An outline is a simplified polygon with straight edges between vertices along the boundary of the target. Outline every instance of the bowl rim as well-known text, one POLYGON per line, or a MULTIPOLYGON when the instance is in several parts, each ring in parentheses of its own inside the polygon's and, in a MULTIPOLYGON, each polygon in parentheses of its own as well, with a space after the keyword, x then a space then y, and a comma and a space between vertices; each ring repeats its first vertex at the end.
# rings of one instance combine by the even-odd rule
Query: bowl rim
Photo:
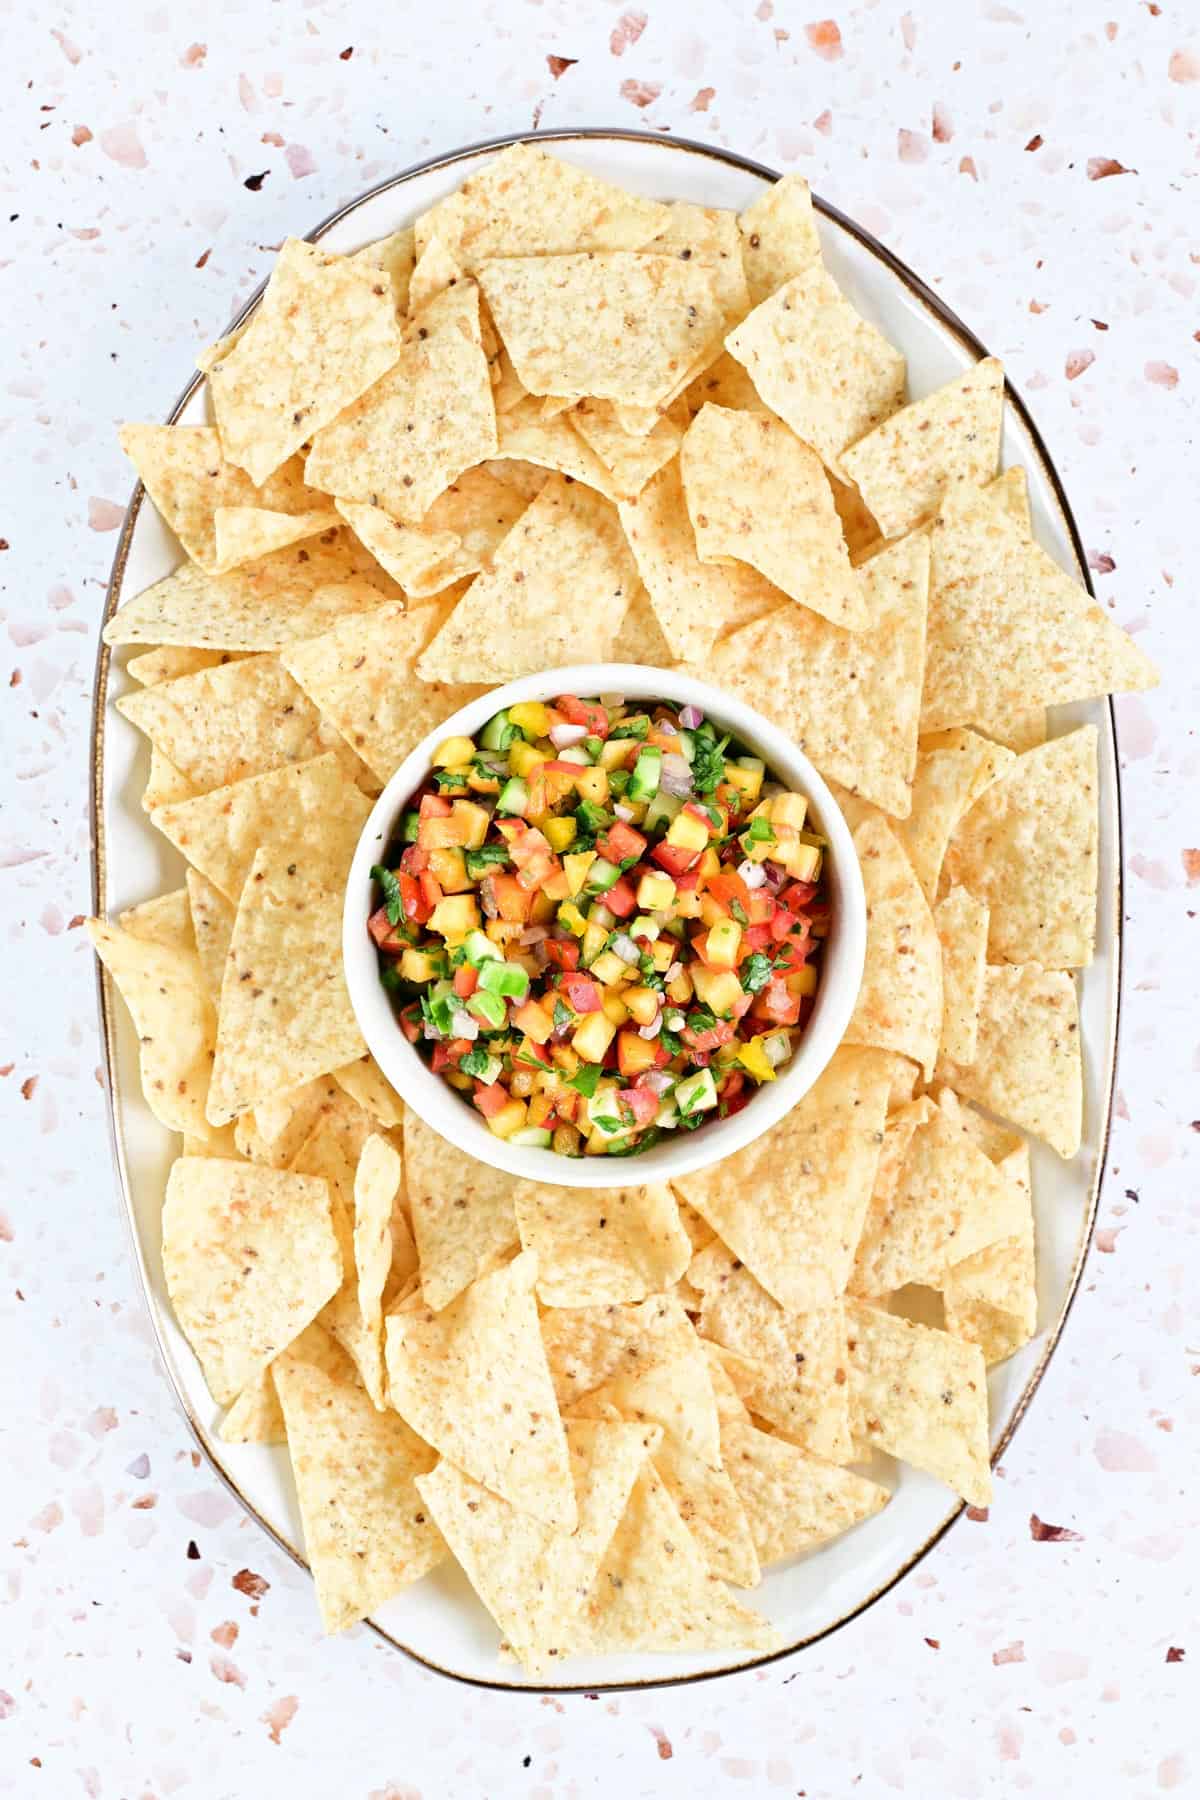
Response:
POLYGON ((811 1090, 841 1044, 860 989, 866 949, 866 903, 861 872, 849 825, 828 786, 803 751, 776 725, 742 700, 682 670, 607 661, 538 671, 481 693, 426 734, 390 777, 363 826, 346 881, 342 938, 343 966, 352 1007, 371 1055, 409 1108, 457 1149, 512 1177, 565 1188, 599 1189, 680 1178, 723 1161, 747 1147, 779 1121, 811 1090), (695 705, 761 755, 771 776, 804 793, 829 843, 833 914, 813 1012, 799 1045, 774 1082, 758 1087, 748 1104, 730 1118, 709 1120, 698 1130, 665 1139, 633 1158, 567 1157, 551 1149, 513 1144, 491 1133, 482 1117, 437 1074, 404 1037, 379 977, 377 953, 365 929, 370 909, 371 867, 380 860, 406 802, 430 773, 434 749, 449 736, 474 736, 496 712, 523 701, 548 700, 566 692, 585 697, 609 693, 695 705))

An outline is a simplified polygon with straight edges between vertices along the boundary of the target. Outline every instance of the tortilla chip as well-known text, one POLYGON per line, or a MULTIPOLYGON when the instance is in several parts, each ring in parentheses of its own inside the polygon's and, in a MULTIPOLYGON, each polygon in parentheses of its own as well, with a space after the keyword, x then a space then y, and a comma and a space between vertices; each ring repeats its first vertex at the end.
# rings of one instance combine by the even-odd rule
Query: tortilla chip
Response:
POLYGON ((827 468, 824 473, 830 487, 847 549, 852 560, 861 557, 869 546, 882 548, 881 535, 877 522, 867 507, 857 487, 842 480, 827 468))
POLYGON ((1004 399, 1004 370, 998 359, 988 356, 960 376, 920 400, 910 403, 845 451, 840 461, 887 538, 902 536, 935 510, 947 486, 960 480, 981 486, 994 480, 999 459, 1004 399))
POLYGON ((584 1607, 573 1624, 571 1651, 578 1654, 606 1654, 624 1651, 694 1652, 709 1649, 768 1650, 778 1645, 778 1633, 761 1617, 731 1598, 723 1582, 711 1572, 698 1546, 662 1482, 651 1467, 643 1467, 584 1607))
POLYGON ((438 1315, 427 1309, 390 1314, 386 1322, 386 1354, 391 1402, 406 1420, 457 1467, 545 1524, 573 1532, 578 1520, 565 1437, 541 1340, 533 1290, 537 1272, 536 1258, 524 1252, 507 1266, 482 1276, 438 1315))
POLYGON ((1032 520, 1028 492, 1028 481, 1025 469, 1019 465, 1012 465, 985 486, 985 492, 1026 536, 1032 536, 1032 520))
POLYGON ((503 681, 536 669, 607 660, 637 581, 636 569, 613 506, 588 489, 556 477, 542 490, 495 553, 493 571, 478 576, 419 659, 416 670, 422 681, 503 681))
MULTIPOLYGON (((126 673, 140 685, 151 686, 227 662, 234 659, 228 653, 178 646, 170 646, 150 650, 129 659, 125 666, 126 673)), ((108 623, 113 628, 121 616, 118 612, 108 623)), ((121 641, 116 633, 110 640, 107 636, 105 641, 121 641)))
POLYGON ((213 569, 215 573, 225 573, 300 541, 337 528, 339 520, 332 508, 316 508, 294 513, 279 512, 252 505, 223 505, 217 507, 214 516, 216 551, 213 569))
MULTIPOLYGON (((337 1291, 320 1311, 319 1322, 352 1360, 374 1405, 384 1405, 381 1307, 363 1307, 360 1302, 359 1270, 356 1241, 356 1169, 371 1135, 366 1121, 362 1128, 331 1110, 323 1111, 291 1162, 294 1171, 326 1180, 330 1192, 333 1224, 341 1261, 341 1278, 337 1291)), ((370 1218, 365 1229, 373 1239, 370 1218)), ((331 1082, 339 1101, 345 1099, 331 1082)))
POLYGON ((154 812, 152 822, 227 899, 236 905, 257 849, 282 850, 299 841, 318 843, 329 862, 331 880, 346 874, 358 838, 372 805, 346 775, 336 756, 328 754, 304 763, 282 767, 154 812))
POLYGON ((611 652, 614 661, 663 668, 675 667, 676 661, 646 589, 640 582, 624 616, 611 652))
POLYGON ((548 255, 587 250, 637 249, 669 224, 670 208, 607 183, 529 142, 510 145, 416 223, 418 244, 440 235, 468 270, 490 257, 548 255))
POLYGON ((863 1224, 847 1291, 855 1295, 869 1294, 870 1262, 881 1239, 886 1236, 887 1224, 894 1207, 897 1187, 914 1133, 934 1116, 934 1103, 925 1093, 914 1100, 910 1094, 887 1115, 878 1166, 869 1206, 863 1224))
POLYGON ((225 1443, 257 1443, 272 1446, 286 1444, 286 1428, 269 1365, 251 1379, 233 1402, 220 1424, 219 1435, 225 1443))
MULTIPOLYGON (((547 419, 540 414, 538 400, 528 399, 518 403, 497 418, 498 444, 502 457, 510 462, 523 461, 584 483, 614 502, 622 498, 622 489, 613 472, 574 428, 566 415, 547 419)), ((533 497, 546 485, 543 480, 533 497)))
POLYGON ((847 1303, 850 1396, 856 1436, 947 1483, 970 1504, 986 1507, 991 1499, 986 1380, 983 1353, 943 1332, 888 1314, 870 1305, 847 1303))
POLYGON ((338 1632, 364 1618, 439 1563, 446 1547, 435 1524, 430 1520, 414 1482, 435 1464, 435 1454, 393 1412, 376 1410, 348 1358, 325 1351, 324 1366, 304 1354, 300 1345, 279 1358, 272 1371, 283 1411, 309 1559, 325 1631, 338 1632))
POLYGON ((330 253, 308 243, 288 238, 282 246, 264 296, 234 348, 207 372, 213 408, 225 455, 259 484, 383 377, 401 355, 401 337, 391 285, 368 263, 330 253))
POLYGON ((198 793, 230 785, 246 777, 335 751, 353 777, 363 766, 311 704, 276 658, 258 655, 125 695, 117 700, 117 708, 160 749, 198 793))
POLYGON ((896 1051, 921 1064, 929 1080, 937 1055, 943 1009, 941 949, 931 912, 906 855, 890 826, 881 819, 866 819, 853 835, 867 895, 867 948, 862 984, 844 1042, 896 1051))
POLYGON ((679 1222, 677 1206, 669 1188, 661 1183, 639 1188, 573 1189, 521 1181, 512 1196, 522 1246, 538 1258, 538 1298, 544 1306, 573 1307, 637 1301, 667 1288, 682 1275, 692 1255, 689 1239, 679 1222))
POLYGON ((197 948, 188 905, 187 889, 181 888, 153 898, 122 911, 118 920, 120 930, 127 935, 175 949, 188 950, 197 948))
POLYGON ((215 1021, 196 949, 131 935, 94 918, 85 922, 91 942, 128 1008, 138 1037, 141 1086, 148 1109, 168 1128, 204 1139, 210 1133, 205 1111, 213 1060, 215 1021))
POLYGON ((1018 1134, 1006 1132, 967 1107, 961 1115, 971 1131, 986 1134, 978 1138, 1001 1173, 1018 1188, 1023 1198, 1020 1230, 957 1264, 942 1287, 947 1331, 980 1345, 989 1366, 1010 1356, 1033 1336, 1037 1327, 1036 1267, 1029 1146, 1018 1134))
POLYGON ((904 400, 905 358, 849 304, 823 266, 816 262, 803 269, 763 302, 726 338, 726 348, 746 367, 761 398, 840 475, 839 453, 897 410, 904 400))
POLYGON ((871 620, 866 598, 850 563, 828 481, 818 457, 777 419, 706 405, 694 420, 679 451, 685 496, 700 560, 746 562, 786 594, 847 630, 862 630, 871 620))
POLYGON ((722 1163, 677 1179, 676 1186, 779 1304, 792 1312, 806 1312, 830 1305, 845 1288, 878 1161, 890 1076, 887 1060, 872 1053, 842 1047, 810 1091, 778 1125, 722 1163))
POLYGON ((619 507, 621 522, 665 637, 676 659, 702 664, 718 637, 787 604, 783 594, 750 567, 701 562, 685 502, 679 462, 673 460, 647 482, 636 499, 619 507))
POLYGON ((976 1060, 979 1012, 982 1003, 989 930, 989 908, 964 888, 956 886, 933 908, 934 920, 942 950, 943 988, 943 1019, 939 1054, 965 1064, 976 1060))
POLYGON ((926 540, 912 535, 885 550, 857 573, 873 628, 863 633, 846 632, 796 605, 781 607, 719 643, 706 670, 706 677, 762 711, 803 748, 822 772, 899 816, 907 816, 916 755, 924 649, 929 555, 926 540))
POLYGON ((1116 626, 1083 589, 979 491, 961 483, 946 494, 933 526, 928 651, 921 729, 926 732, 969 722, 988 728, 1037 703, 1059 703, 1156 685, 1159 676, 1142 650, 1116 626))
POLYGON ((466 470, 496 452, 496 425, 487 363, 482 344, 477 286, 465 281, 435 297, 404 330, 403 350, 384 378, 314 437, 307 464, 308 481, 341 499, 376 504, 405 524, 419 525, 435 499, 466 470))
POLYGON ((418 1490, 476 1591, 528 1672, 539 1675, 562 1658, 565 1631, 585 1600, 648 1453, 660 1436, 654 1428, 580 1419, 565 1426, 579 1521, 574 1533, 550 1527, 521 1512, 443 1459, 431 1474, 418 1479, 418 1490))
MULTIPOLYGON (((393 1268, 393 1211, 402 1183, 402 1162, 396 1149, 377 1133, 372 1135, 364 1146, 354 1175, 353 1253, 359 1315, 363 1337, 377 1348, 367 1369, 363 1370, 365 1385, 375 1406, 384 1406, 383 1375, 383 1295, 393 1268)), ((403 1279, 416 1270, 416 1254, 413 1246, 409 1268, 395 1272, 403 1279)))
MULTIPOLYGON (((328 1076, 301 1085, 271 1098, 238 1118, 234 1126, 235 1140, 240 1151, 249 1160, 280 1169, 296 1166, 295 1160, 325 1113, 338 1107, 343 1097, 336 1084, 328 1076)), ((326 1167, 300 1166, 298 1172, 329 1177, 326 1167)))
POLYGON ((685 390, 682 398, 689 415, 694 417, 708 402, 733 410, 739 410, 769 416, 769 410, 759 397, 747 372, 727 351, 723 350, 718 358, 697 374, 685 390))
POLYGON ((363 1054, 365 1046, 350 1004, 341 958, 343 887, 317 849, 305 841, 277 850, 265 847, 257 852, 241 895, 222 985, 213 1076, 207 1106, 210 1123, 220 1125, 283 1090, 335 1069, 363 1054))
POLYGON ((331 1219, 329 1192, 324 1182, 233 1161, 184 1156, 172 1165, 164 1201, 162 1260, 167 1287, 178 1322, 201 1363, 207 1385, 218 1403, 229 1403, 313 1319, 342 1277, 331 1219))
POLYGON ((424 308, 437 296, 465 279, 466 272, 442 237, 434 235, 423 246, 415 262, 410 281, 408 300, 408 311, 410 318, 424 308))
POLYGON ((937 893, 946 847, 960 819, 989 784, 1005 772, 1013 760, 1010 752, 972 731, 960 728, 931 736, 920 743, 913 783, 912 811, 907 818, 892 827, 905 850, 925 896, 931 906, 937 893))
POLYGON ((385 783, 404 759, 435 726, 482 692, 478 687, 434 682, 421 686, 412 677, 419 656, 458 609, 453 603, 433 603, 409 613, 398 601, 344 622, 319 637, 290 647, 282 654, 286 668, 324 717, 361 756, 376 777, 385 783))
POLYGON ((608 470, 610 496, 622 501, 635 498, 654 474, 676 455, 683 436, 682 426, 672 417, 662 416, 647 435, 633 435, 620 428, 612 401, 583 399, 571 412, 570 423, 608 470))
POLYGON ((988 966, 979 1020, 977 1057, 971 1065, 961 1065, 944 1056, 938 1063, 937 1080, 949 1084, 964 1098, 972 1100, 1046 1141, 1062 1157, 1071 1158, 1080 1148, 1082 1128, 1082 1072, 1076 989, 1070 973, 1041 970, 1039 964, 988 966))
POLYGON ((872 1211, 858 1246, 852 1280, 855 1293, 882 1297, 912 1283, 939 1288, 953 1265, 1021 1229, 1022 1197, 1014 1184, 1000 1174, 972 1136, 952 1091, 941 1089, 935 1106, 922 1107, 923 1118, 911 1135, 888 1204, 872 1211))
POLYGON ((755 1428, 751 1423, 730 1422, 722 1425, 722 1446, 726 1467, 745 1512, 760 1562, 765 1565, 793 1557, 837 1536, 881 1510, 891 1496, 885 1488, 849 1470, 816 1460, 794 1445, 755 1428))
POLYGON ((809 184, 798 174, 790 174, 775 182, 739 219, 744 267, 752 305, 757 306, 796 276, 821 263, 821 249, 809 184))
POLYGON ((338 501, 338 510, 392 577, 414 598, 428 598, 464 577, 490 566, 493 553, 525 508, 521 496, 481 468, 469 469, 436 500, 420 526, 407 526, 393 519, 379 507, 338 501))
POLYGON ((715 1243, 695 1258, 688 1276, 703 1294, 699 1328, 703 1336, 746 1359, 754 1366, 741 1393, 748 1407, 789 1439, 831 1462, 846 1462, 852 1457, 845 1385, 845 1324, 840 1300, 827 1307, 802 1314, 783 1310, 723 1244, 715 1243))
POLYGON ((743 264, 743 251, 737 215, 730 210, 704 207, 690 202, 674 201, 669 203, 669 221, 646 246, 648 252, 671 255, 708 271, 719 306, 728 324, 734 325, 750 310, 751 299, 743 264))
POLYGON ((420 1260, 422 1296, 426 1305, 438 1313, 484 1272, 493 1268, 519 1244, 514 1202, 516 1179, 481 1162, 444 1139, 411 1109, 404 1109, 404 1155, 407 1196, 420 1260))
MULTIPOLYGON (((991 907, 987 951, 993 962, 1037 961, 1045 968, 1084 967, 1091 961, 1095 939, 1098 868, 1098 785, 1096 727, 1088 725, 1026 753, 1014 762, 961 819, 947 852, 947 879, 961 883, 991 907)), ((974 1060, 958 1053, 956 1061, 974 1060)))
POLYGON ((548 1308, 541 1318, 542 1337, 559 1405, 567 1407, 614 1377, 636 1368, 639 1359, 650 1352, 659 1360, 673 1353, 685 1353, 694 1340, 694 1329, 674 1294, 654 1296, 641 1303, 570 1309, 548 1308))
POLYGON ((186 889, 194 941, 200 962, 204 987, 214 1008, 218 1007, 225 960, 233 930, 235 908, 216 888, 193 868, 186 871, 186 889))
POLYGON ((284 465, 266 473, 259 486, 228 455, 216 430, 211 426, 127 424, 118 432, 121 448, 133 463, 153 504, 192 560, 211 572, 219 565, 215 519, 217 508, 249 507, 287 514, 303 514, 320 505, 321 497, 306 485, 304 465, 299 458, 281 459, 284 465))
POLYGON ((375 1120, 386 1128, 393 1128, 402 1125, 404 1117, 404 1105, 399 1095, 387 1080, 373 1057, 369 1054, 332 1072, 334 1079, 349 1096, 375 1120))
POLYGON ((262 579, 248 580, 249 570, 224 577, 212 577, 187 564, 121 607, 105 627, 105 642, 216 647, 210 649, 190 649, 174 664, 152 662, 146 657, 135 658, 127 667, 145 686, 230 662, 221 650, 273 651, 292 641, 324 631, 344 615, 377 607, 383 598, 378 588, 359 577, 321 585, 308 592, 264 592, 262 579))
POLYGON ((479 280, 502 339, 522 383, 531 395, 594 397, 647 408, 666 402, 678 379, 723 329, 724 317, 709 269, 674 256, 615 251, 558 256, 506 257, 480 265, 479 280))
POLYGON ((415 233, 410 225, 370 243, 348 256, 349 262, 362 264, 386 274, 391 284, 393 301, 397 317, 402 319, 408 307, 409 289, 415 258, 415 233))

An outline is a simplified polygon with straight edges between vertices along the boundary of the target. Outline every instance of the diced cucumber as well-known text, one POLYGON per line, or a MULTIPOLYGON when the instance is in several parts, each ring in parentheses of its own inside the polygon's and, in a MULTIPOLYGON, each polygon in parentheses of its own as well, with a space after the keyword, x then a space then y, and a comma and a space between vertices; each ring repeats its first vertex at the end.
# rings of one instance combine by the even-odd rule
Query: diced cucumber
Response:
MULTIPOLYGON (((591 766, 592 759, 581 744, 569 746, 557 752, 557 760, 583 767, 591 766)), ((515 1134, 514 1138, 508 1141, 513 1142, 519 1134, 515 1134)))
POLYGON ((695 738, 693 732, 686 728, 681 728, 678 734, 680 741, 681 752, 689 763, 693 762, 695 758, 695 738))
POLYGON ((661 1129, 677 1129, 679 1121, 679 1113, 673 1092, 663 1097, 653 1123, 661 1129))
POLYGON ((416 811, 407 811, 403 814, 402 821, 401 838, 404 843, 412 844, 417 842, 420 820, 420 814, 416 811))
POLYGON ((480 930, 471 930, 463 942, 463 949, 466 961, 476 968, 489 961, 503 961, 502 953, 497 945, 480 930))
POLYGON ((550 1131, 539 1127, 523 1127, 514 1132, 507 1140, 510 1145, 525 1147, 550 1148, 552 1143, 552 1135, 550 1131))
POLYGON ((484 726, 479 739, 481 748, 493 751, 499 751, 506 748, 511 741, 511 734, 514 729, 511 725, 507 711, 501 711, 490 719, 484 726))
POLYGON ((674 1096, 680 1115, 686 1117, 696 1112, 717 1107, 718 1097, 714 1079, 710 1068, 702 1068, 678 1083, 674 1091, 674 1096))
POLYGON ((649 803, 641 828, 644 833, 649 834, 670 823, 684 806, 683 796, 673 795, 660 787, 649 803))
POLYGON ((496 805, 498 812, 512 816, 523 816, 528 802, 528 789, 526 781, 521 777, 511 777, 505 783, 499 794, 496 805))
POLYGON ((619 866, 598 855, 595 860, 589 867, 585 881, 585 892, 593 894, 601 894, 612 888, 620 878, 621 872, 619 866))
POLYGON ((630 783, 630 771, 622 768, 617 768, 609 771, 609 784, 610 794, 617 798, 625 797, 630 783))
POLYGON ((466 1006, 469 1014, 491 1029, 499 1029, 504 1025, 506 1018, 506 1006, 504 1000, 497 995, 480 988, 467 999, 466 1006))
POLYGON ((579 747, 584 749, 587 753, 590 761, 594 763, 599 757, 604 740, 596 735, 589 735, 583 739, 579 747))
POLYGON ((638 914, 632 921, 628 927, 628 934, 633 938, 644 937, 654 942, 661 934, 661 927, 652 916, 638 914))
POLYGON ((606 931, 613 929, 616 923, 616 917, 602 902, 596 901, 589 908, 587 916, 589 923, 598 926, 606 931))
POLYGON ((632 802, 652 801, 659 788, 662 763, 662 752, 659 747, 646 745, 639 751, 627 789, 627 797, 632 802))
POLYGON ((479 975, 479 986, 482 990, 502 998, 511 998, 522 1002, 528 995, 530 983, 528 974, 523 967, 504 961, 489 960, 481 967, 479 975))

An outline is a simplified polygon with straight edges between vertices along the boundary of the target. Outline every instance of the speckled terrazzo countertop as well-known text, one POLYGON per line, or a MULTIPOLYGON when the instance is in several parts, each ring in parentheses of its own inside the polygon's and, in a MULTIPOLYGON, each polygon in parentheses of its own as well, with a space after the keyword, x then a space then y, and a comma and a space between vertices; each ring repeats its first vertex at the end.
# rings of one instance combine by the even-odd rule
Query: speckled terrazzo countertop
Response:
POLYGON ((1149 1796, 1200 1789, 1195 1468, 1200 1366, 1196 912, 1200 899, 1195 436, 1200 415, 1200 15, 1184 0, 881 0, 820 16, 787 0, 645 0, 645 11, 594 0, 188 6, 119 0, 115 7, 4 8, 1 418, 6 476, 0 492, 0 925, 0 1249, 3 1259, 0 1793, 97 1800, 339 1795, 339 1800, 689 1795, 1149 1796), (528 1699, 453 1688, 358 1631, 323 1643, 308 1585, 200 1465, 154 1362, 110 1173, 88 944, 76 927, 88 906, 87 747, 96 621, 130 480, 115 447, 114 420, 162 417, 204 343, 267 270, 271 248, 373 182, 437 150, 539 123, 637 125, 694 137, 796 170, 921 271, 1003 359, 1034 411, 1070 490, 1101 598, 1166 670, 1163 690, 1119 703, 1127 859, 1125 1008, 1117 1116, 1097 1238, 1064 1343, 1012 1448, 987 1522, 964 1522, 879 1607, 800 1659, 713 1686, 614 1698, 528 1699), (1031 1514, 1065 1531, 1034 1536, 1031 1514))

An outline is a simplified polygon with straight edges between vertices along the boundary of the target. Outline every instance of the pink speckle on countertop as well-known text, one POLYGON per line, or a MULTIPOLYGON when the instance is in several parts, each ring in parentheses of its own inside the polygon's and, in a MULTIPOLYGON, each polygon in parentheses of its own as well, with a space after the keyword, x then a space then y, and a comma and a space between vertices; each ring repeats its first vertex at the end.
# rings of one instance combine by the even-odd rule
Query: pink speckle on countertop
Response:
POLYGON ((105 1510, 103 1491, 98 1484, 92 1483, 73 1491, 69 1497, 69 1505, 77 1520, 81 1534, 85 1537, 98 1536, 103 1531, 105 1510))
POLYGON ((1057 1686, 1084 1679, 1090 1667, 1089 1659, 1078 1651, 1065 1649, 1048 1651, 1038 1658, 1035 1667, 1038 1678, 1048 1686, 1057 1686))
POLYGON ((213 1628, 210 1633, 210 1639, 224 1649, 231 1649, 237 1640, 240 1628, 235 1621, 225 1621, 213 1628))
POLYGON ((215 1653, 210 1659, 210 1670, 219 1682, 244 1689, 246 1685, 246 1676, 228 1657, 215 1653))
POLYGON ((1168 64, 1168 77, 1173 82, 1181 84, 1200 82, 1200 56, 1186 50, 1175 50, 1170 57, 1168 64))
POLYGON ((1091 349, 1085 348, 1069 352, 1065 362, 1065 372, 1067 380, 1075 380, 1087 370, 1096 360, 1095 354, 1091 349))
POLYGON ((1200 885, 1200 849, 1186 848, 1181 851, 1181 859, 1188 887, 1200 885))
POLYGON ((1006 1721, 997 1726, 995 1735, 997 1754, 1001 1761, 1015 1761, 1020 1759, 1023 1742, 1023 1735, 1019 1726, 1014 1723, 1006 1721))
POLYGON ((611 32, 609 40, 610 53, 616 57, 622 56, 626 49, 638 41, 645 29, 648 21, 646 12, 628 11, 621 15, 611 32))
POLYGON ((716 93, 715 87, 704 87, 697 91, 690 104, 689 110, 693 112, 706 113, 716 93))
POLYGON ((197 42, 190 45, 180 58, 181 66, 191 68, 202 66, 207 55, 207 44, 197 42))
POLYGON ((897 134, 897 157, 902 163, 911 164, 923 163, 927 159, 929 146, 923 135, 908 129, 900 128, 897 134))
POLYGON ((1182 1752, 1176 1752, 1164 1758, 1158 1763, 1156 1771, 1156 1783, 1159 1789, 1167 1791, 1182 1787, 1189 1778, 1190 1767, 1182 1752))
POLYGON ((915 47, 917 39, 917 27, 913 16, 909 11, 901 16, 900 26, 902 41, 906 50, 911 52, 915 47))
POLYGON ((131 169, 142 169, 146 167, 148 159, 139 138, 136 127, 131 121, 102 131, 99 137, 100 147, 104 154, 123 167, 131 169))
POLYGON ((82 54, 78 47, 61 30, 53 29, 50 35, 55 39, 67 61, 74 66, 80 63, 82 54))
POLYGON ((1023 1641, 1017 1640, 993 1652, 992 1661, 995 1666, 1000 1666, 1012 1663, 1021 1663, 1026 1660, 1023 1641))
POLYGON ((642 81, 632 78, 622 81, 619 91, 622 98, 640 109, 644 109, 658 99, 662 91, 662 84, 642 81))
MULTIPOLYGON (((280 1744, 282 1734, 295 1717, 299 1707, 299 1700, 295 1695, 289 1695, 273 1703, 261 1716, 261 1722, 267 1725, 271 1743, 280 1744)), ((399 1800, 399 1789, 397 1795, 399 1800)))
POLYGON ((116 503, 99 497, 91 497, 88 502, 88 524, 93 531, 106 532, 118 529, 124 519, 124 508, 116 503))
POLYGON ((1100 1254, 1113 1254, 1117 1246, 1117 1240, 1124 1227, 1101 1227, 1096 1230, 1094 1236, 1095 1247, 1100 1254))
POLYGON ((1163 361, 1153 360, 1146 363, 1144 369, 1145 378, 1154 385, 1173 390, 1178 386, 1180 378, 1178 370, 1170 364, 1163 361))
POLYGON ((954 124, 948 108, 942 102, 935 102, 932 109, 932 140, 937 143, 945 143, 951 141, 954 135, 954 124))
POLYGON ((309 149, 305 146, 293 143, 286 146, 285 157, 290 171, 294 179, 301 179, 315 172, 317 166, 309 149))
POLYGON ((828 61, 838 61, 843 55, 843 45, 839 26, 835 20, 828 19, 805 26, 805 36, 810 47, 818 56, 828 61))
POLYGON ((1130 1434, 1121 1431, 1106 1429, 1097 1434, 1094 1447, 1095 1457, 1100 1466, 1108 1472, 1153 1473, 1158 1467, 1157 1460, 1148 1448, 1130 1434))
POLYGON ((179 1497, 178 1509, 182 1515, 197 1525, 211 1529, 220 1526, 236 1515, 238 1510, 235 1503, 224 1493, 214 1488, 179 1497))
POLYGON ((1133 873, 1147 885, 1160 891, 1166 891, 1172 885, 1169 870, 1163 860, 1147 858, 1139 853, 1131 857, 1129 865, 1133 873))
POLYGON ((98 1439, 118 1427, 118 1416, 115 1410, 109 1406, 97 1408, 84 1422, 84 1429, 93 1437, 98 1439))

